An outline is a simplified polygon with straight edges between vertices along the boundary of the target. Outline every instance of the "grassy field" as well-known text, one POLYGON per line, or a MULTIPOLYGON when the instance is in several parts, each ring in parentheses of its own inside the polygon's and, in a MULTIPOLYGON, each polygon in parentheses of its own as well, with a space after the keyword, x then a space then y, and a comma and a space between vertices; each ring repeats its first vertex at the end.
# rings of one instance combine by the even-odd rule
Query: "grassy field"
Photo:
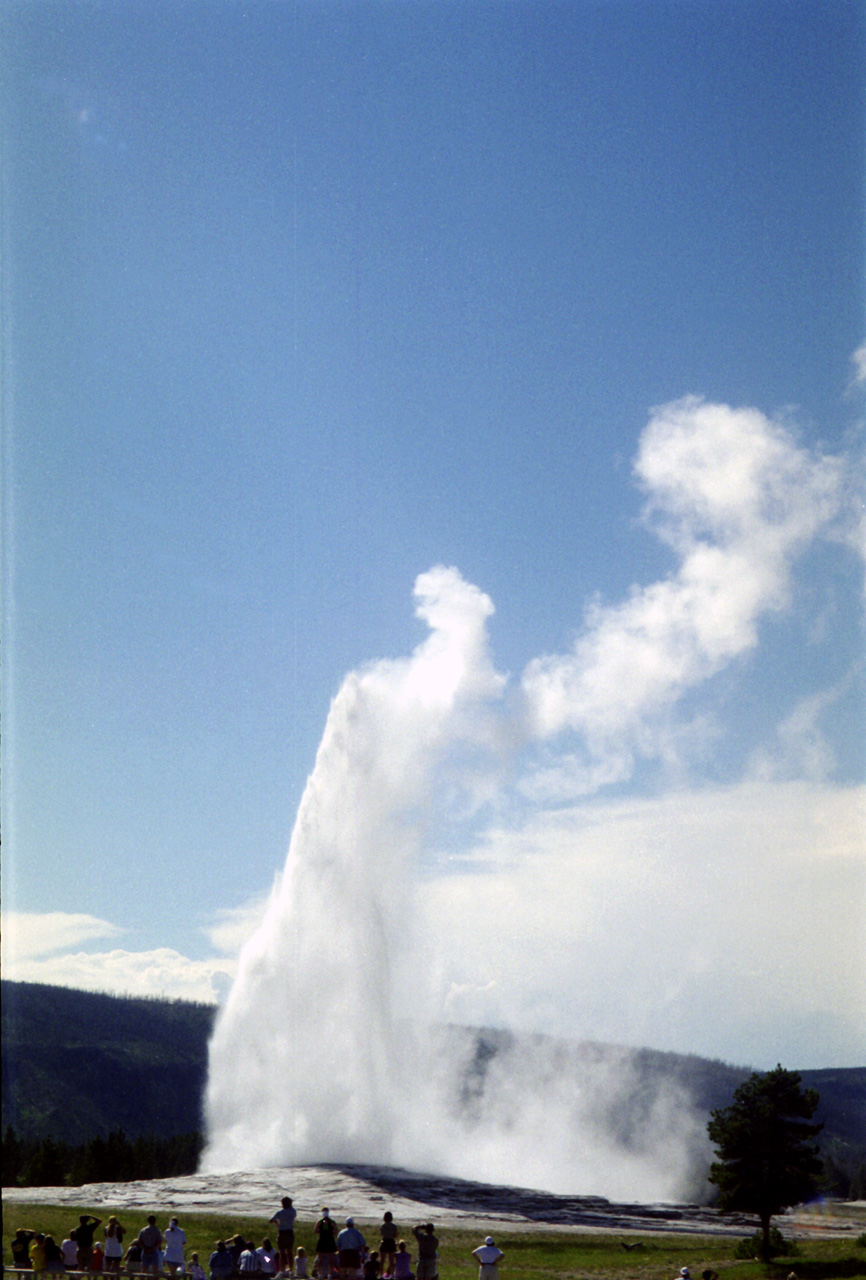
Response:
MULTIPOLYGON (((507 1257, 500 1265, 502 1280, 580 1280, 598 1277, 607 1280, 675 1280, 682 1266, 688 1266, 696 1280, 706 1267, 717 1271, 724 1280, 784 1280, 793 1270, 799 1280, 842 1280, 866 1276, 866 1243, 859 1245, 853 1241, 812 1238, 798 1246, 796 1254, 775 1260, 771 1265, 735 1260, 736 1239, 672 1234, 592 1234, 539 1230, 531 1232, 494 1231, 496 1241, 507 1257), (623 1242, 635 1247, 624 1249, 623 1242)), ((216 1240, 240 1232, 259 1243, 271 1231, 260 1217, 211 1214, 186 1214, 179 1218, 187 1237, 187 1258, 196 1250, 205 1266, 216 1240)), ((19 1226, 52 1233, 59 1243, 75 1224, 78 1212, 91 1212, 105 1220, 111 1209, 82 1206, 76 1208, 36 1205, 7 1206, 3 1227, 4 1259, 9 1262, 8 1241, 19 1226)), ((475 1280, 478 1269, 470 1251, 483 1241, 481 1231, 444 1227, 436 1231, 440 1240, 440 1275, 443 1280, 475 1280)), ((295 1240, 312 1255, 314 1244, 312 1221, 298 1221, 295 1240)), ((117 1211, 119 1219, 134 1234, 145 1224, 146 1214, 137 1210, 130 1212, 117 1211)), ((369 1242, 378 1240, 378 1227, 359 1218, 357 1222, 369 1242)), ((415 1257, 409 1224, 400 1224, 415 1257)), ((158 1224, 164 1228, 166 1215, 160 1214, 158 1224)))

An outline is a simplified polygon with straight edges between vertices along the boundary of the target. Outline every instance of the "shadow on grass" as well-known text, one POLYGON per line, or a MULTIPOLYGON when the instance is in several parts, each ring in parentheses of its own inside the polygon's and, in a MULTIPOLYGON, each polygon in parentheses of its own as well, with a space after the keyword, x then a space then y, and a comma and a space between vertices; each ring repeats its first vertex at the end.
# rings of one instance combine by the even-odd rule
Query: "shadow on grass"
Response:
POLYGON ((546 1256, 562 1256, 579 1252, 605 1251, 609 1252, 618 1247, 620 1243, 615 1239, 594 1240, 590 1238, 581 1237, 562 1240, 546 1240, 542 1243, 531 1236, 511 1237, 505 1232, 500 1232, 501 1247, 510 1255, 524 1251, 542 1251, 546 1256))
POLYGON ((792 1258, 789 1264, 785 1265, 778 1263, 771 1264, 767 1274, 770 1280, 784 1280, 793 1270, 798 1280, 846 1280, 851 1277, 866 1277, 866 1259, 850 1257, 831 1261, 809 1261, 792 1258))

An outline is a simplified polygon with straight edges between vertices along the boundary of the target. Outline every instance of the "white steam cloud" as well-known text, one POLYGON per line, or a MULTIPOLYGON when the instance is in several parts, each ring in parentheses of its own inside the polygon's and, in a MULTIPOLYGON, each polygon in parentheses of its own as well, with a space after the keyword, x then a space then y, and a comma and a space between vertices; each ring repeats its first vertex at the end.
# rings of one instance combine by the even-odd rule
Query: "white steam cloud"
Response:
POLYGON ((417 857, 430 779, 446 745, 468 739, 479 722, 478 708, 499 695, 503 682, 493 669, 486 650, 485 621, 492 611, 490 599, 451 570, 440 567, 420 576, 416 584, 417 614, 431 626, 431 635, 408 660, 382 661, 349 676, 334 700, 312 774, 302 799, 282 881, 275 889, 262 926, 242 952, 238 976, 212 1040, 208 1108, 211 1143, 206 1160, 213 1166, 239 1167, 253 1150, 263 1164, 301 1161, 314 1151, 318 1159, 387 1162, 400 1138, 394 1133, 400 1063, 406 1067, 409 1087, 412 1061, 402 1050, 392 1014, 393 984, 409 940, 409 872, 417 857), (233 1063, 241 1062, 241 1088, 233 1063))
MULTIPOLYGON (((548 1042, 484 1044, 474 1033, 441 1027, 451 996, 458 1006, 469 988, 455 977, 441 996, 442 957, 462 944, 429 909, 437 894, 428 873, 448 817, 464 820, 492 798, 510 810, 505 778, 520 762, 547 753, 517 784, 521 805, 573 799, 630 776, 639 757, 659 757, 671 748, 673 707, 683 695, 756 645, 760 617, 789 603, 793 561, 821 532, 844 541, 845 500, 841 460, 807 452, 780 426, 753 409, 734 409, 689 398, 656 410, 642 437, 634 472, 646 495, 645 518, 677 558, 671 575, 612 605, 593 604, 571 652, 532 660, 511 692, 491 661, 485 629, 493 604, 453 568, 437 567, 417 578, 416 610, 431 632, 409 659, 377 662, 348 676, 332 705, 316 762, 302 799, 284 873, 274 889, 259 930, 241 952, 238 974, 211 1041, 206 1167, 212 1170, 327 1161, 400 1165, 563 1191, 672 1199, 687 1192, 702 1128, 681 1091, 670 1083, 637 1081, 629 1055, 581 1055, 548 1042)), ((520 901, 499 901, 500 931, 517 955, 522 944, 520 901)), ((573 888, 565 901, 575 908, 574 930, 584 925, 573 888)), ((496 977, 480 972, 477 990, 495 987, 496 977)))
POLYGON ((788 602, 792 562, 819 530, 828 526, 841 514, 842 464, 838 458, 814 457, 796 445, 788 433, 754 409, 735 409, 688 398, 656 410, 643 435, 634 472, 647 493, 645 518, 674 552, 680 565, 668 579, 634 590, 626 601, 612 606, 592 605, 583 630, 570 653, 530 661, 522 679, 533 733, 546 739, 568 728, 579 735, 580 751, 563 757, 526 784, 532 796, 553 798, 590 793, 630 775, 636 754, 652 756, 664 749, 663 714, 687 691, 757 644, 757 623, 763 614, 781 609, 788 602))

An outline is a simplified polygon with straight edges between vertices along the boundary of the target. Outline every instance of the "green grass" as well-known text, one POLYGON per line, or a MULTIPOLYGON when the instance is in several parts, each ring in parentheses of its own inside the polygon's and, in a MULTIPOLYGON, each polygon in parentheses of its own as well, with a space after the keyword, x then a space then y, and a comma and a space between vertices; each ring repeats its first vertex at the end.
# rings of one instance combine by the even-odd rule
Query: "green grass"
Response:
MULTIPOLYGON (((734 1259, 738 1238, 650 1233, 586 1234, 579 1232, 539 1230, 522 1232, 494 1229, 495 1241, 507 1254, 500 1268, 503 1280, 675 1280, 681 1266, 688 1266, 696 1280, 704 1268, 713 1268, 725 1280, 783 1280, 793 1269, 799 1280, 851 1280, 866 1276, 866 1248, 851 1240, 812 1238, 799 1242, 797 1256, 777 1259, 770 1265, 734 1259), (621 1242, 643 1246, 626 1251, 621 1242)), ((239 1232, 259 1243, 266 1234, 275 1240, 275 1232, 262 1218, 235 1214, 179 1214, 187 1239, 186 1257, 196 1250, 205 1266, 216 1240, 239 1232)), ((59 1242, 76 1223, 78 1212, 91 1212, 105 1220, 112 1208, 23 1205, 6 1206, 4 1229, 4 1259, 9 1260, 8 1243, 18 1226, 52 1233, 59 1242)), ((440 1241, 440 1280, 476 1280, 478 1270, 470 1251, 482 1242, 484 1231, 447 1226, 437 1230, 440 1241)), ((130 1231, 126 1244, 146 1222, 145 1211, 117 1210, 118 1218, 130 1231)), ((295 1240, 312 1255, 314 1244, 312 1221, 298 1221, 295 1240)), ((358 1218, 357 1222, 370 1242, 378 1239, 377 1224, 358 1218)), ((407 1240, 414 1246, 409 1223, 399 1223, 407 1240)), ((160 1211, 157 1220, 161 1228, 167 1224, 168 1214, 160 1211)))

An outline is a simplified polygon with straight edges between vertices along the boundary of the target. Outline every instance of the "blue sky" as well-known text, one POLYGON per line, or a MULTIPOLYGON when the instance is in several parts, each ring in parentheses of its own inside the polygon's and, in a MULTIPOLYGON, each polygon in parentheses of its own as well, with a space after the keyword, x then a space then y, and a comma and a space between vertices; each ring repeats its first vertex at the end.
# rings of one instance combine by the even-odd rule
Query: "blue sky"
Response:
POLYGON ((12 3, 3 8, 3 416, 5 537, 4 935, 6 975, 118 989, 215 996, 233 970, 234 949, 279 872, 330 705, 348 671, 413 652, 428 632, 412 610, 415 579, 435 565, 453 566, 493 601, 488 647, 505 688, 511 754, 459 822, 436 797, 421 860, 452 952, 471 924, 450 855, 491 858, 482 893, 507 892, 514 845, 593 898, 609 927, 593 942, 577 906, 563 906, 562 973, 546 978, 521 961, 522 926, 493 974, 447 969, 447 991, 476 991, 457 1014, 773 1065, 841 1065, 864 1061, 863 618, 856 526, 861 510, 865 11, 856 3, 329 3, 12 3), (755 595, 727 634, 706 597, 697 658, 678 632, 657 699, 640 683, 625 720, 623 674, 597 677, 592 726, 567 692, 544 720, 531 674, 545 656, 575 654, 572 691, 595 679, 588 653, 627 626, 625 603, 667 582, 671 608, 682 608, 682 568, 696 539, 740 555, 755 595), (657 920, 623 938, 613 920, 635 884, 620 838, 628 811, 655 853, 657 920), (661 997, 682 960, 668 951, 673 904, 695 950, 715 878, 726 905, 687 992, 661 997), (749 495, 698 480, 725 442, 783 517, 736 523, 749 495), (599 831, 603 878, 556 859, 551 827, 599 831), (750 881, 785 912, 738 935, 750 881), (714 965, 729 1017, 706 1012, 714 965), (648 973, 641 1017, 629 992, 637 969, 648 973), (741 973, 730 963, 732 949, 756 948, 741 973), (768 989, 778 997, 772 1019, 760 1013, 768 989))

